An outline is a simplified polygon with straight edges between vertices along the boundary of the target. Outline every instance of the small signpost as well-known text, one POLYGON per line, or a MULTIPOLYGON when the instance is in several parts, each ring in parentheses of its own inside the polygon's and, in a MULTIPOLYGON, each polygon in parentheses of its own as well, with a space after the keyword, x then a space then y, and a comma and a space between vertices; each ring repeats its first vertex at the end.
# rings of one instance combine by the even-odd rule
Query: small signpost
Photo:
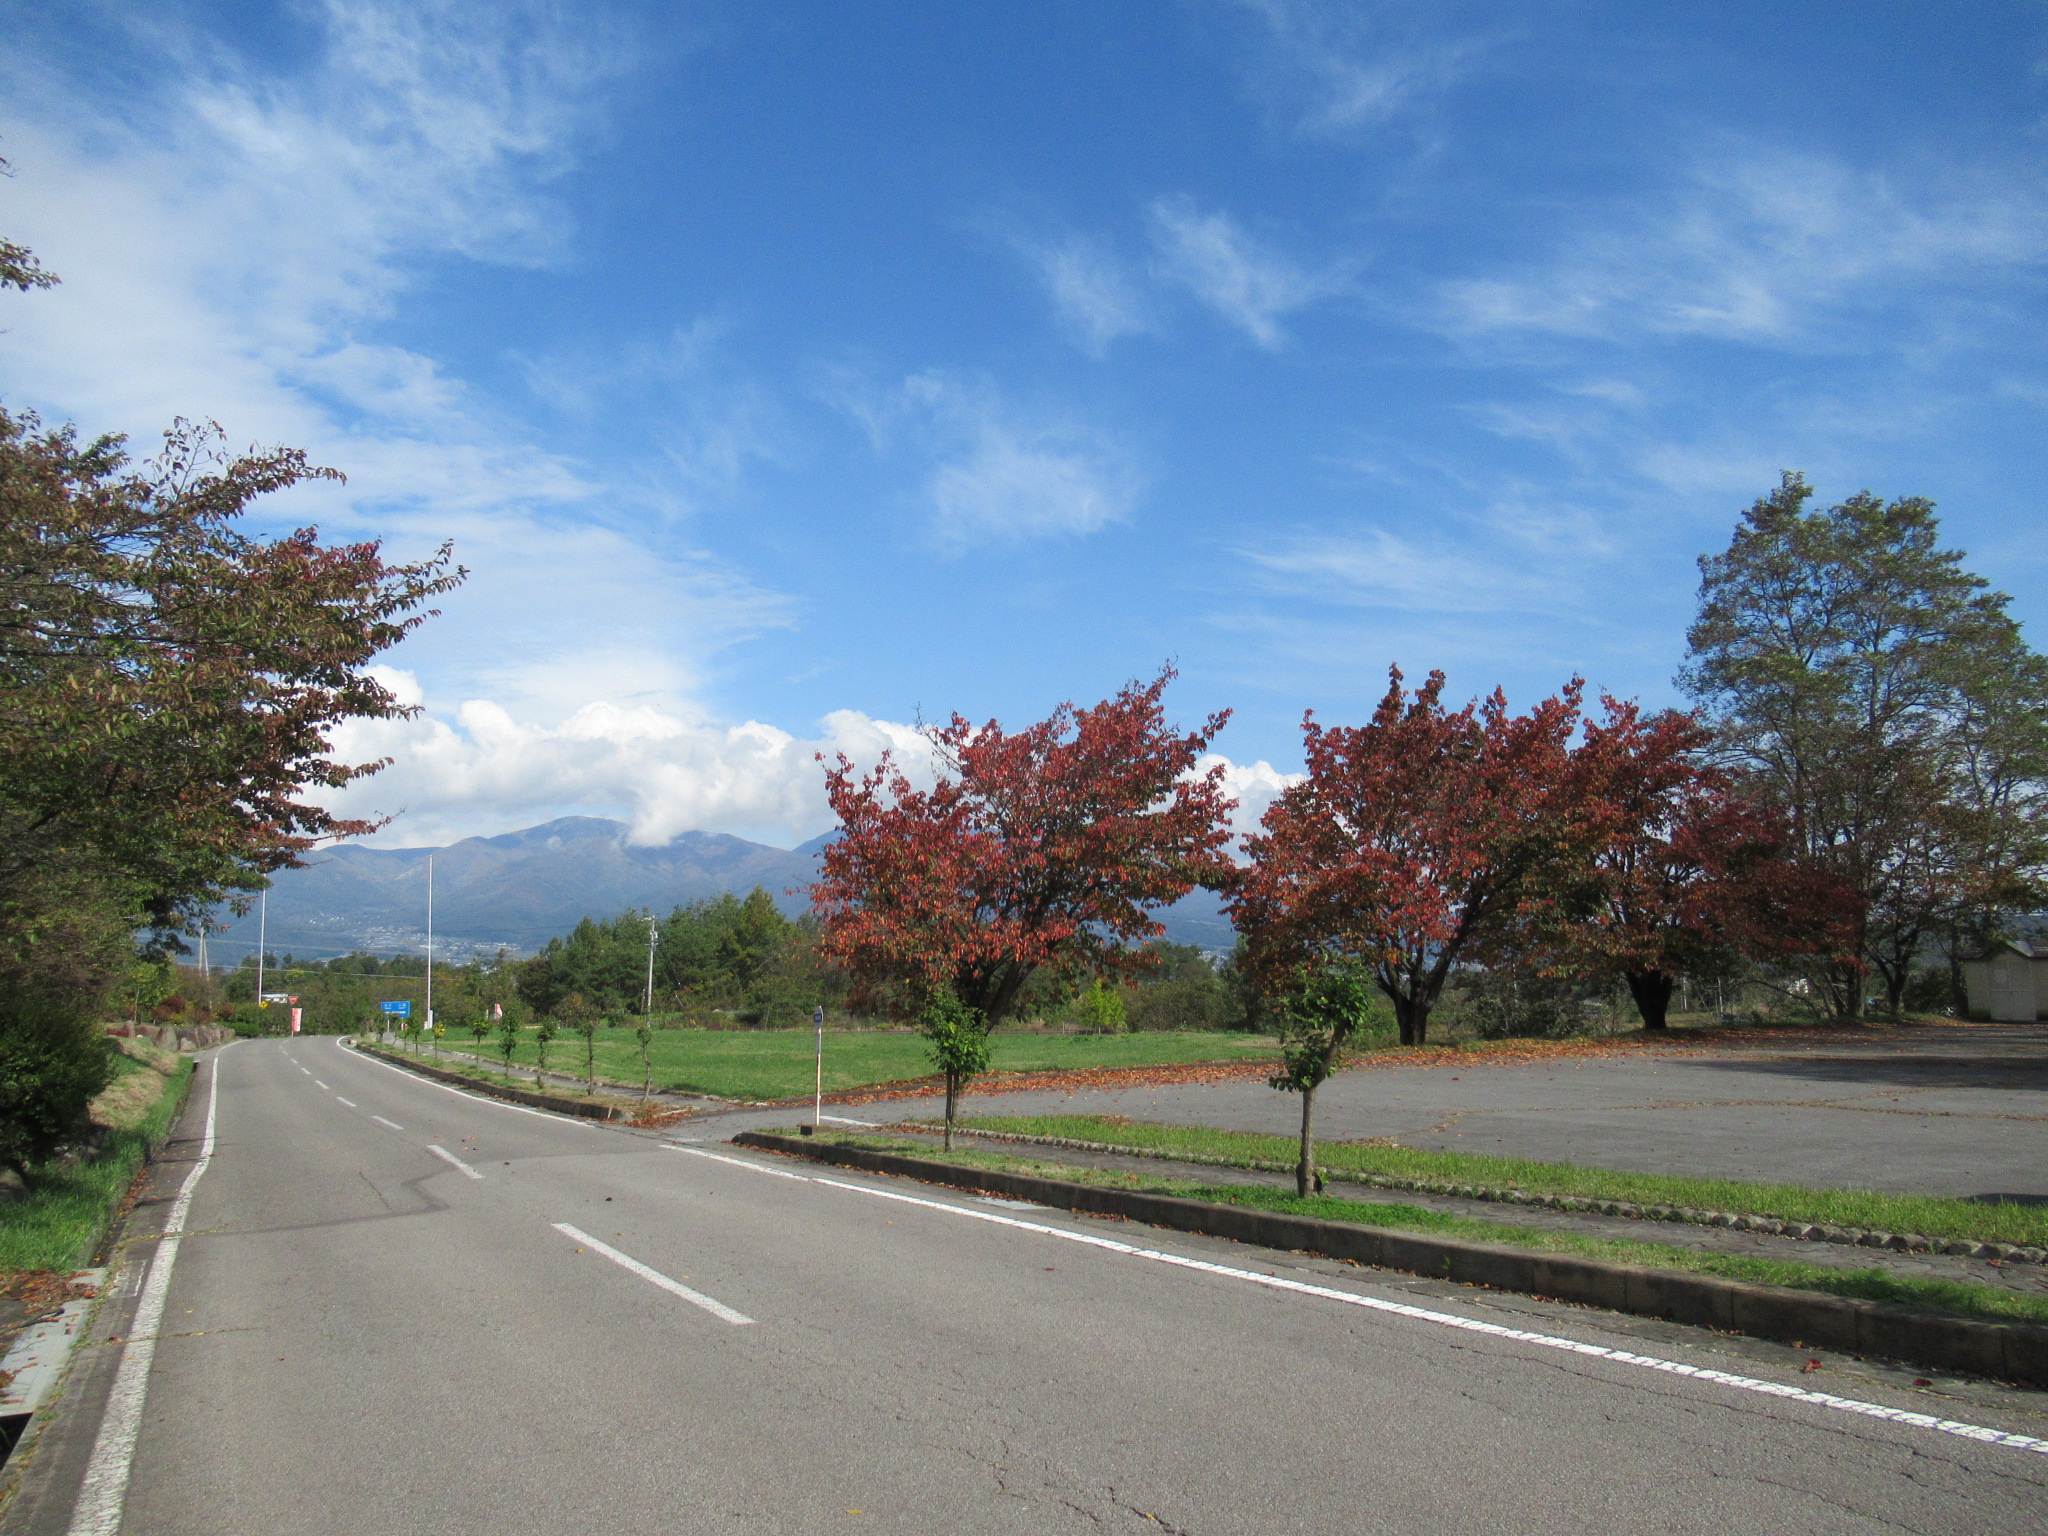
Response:
POLYGON ((816 1006, 813 1015, 816 1044, 816 1076, 814 1098, 814 1120, 812 1128, 814 1135, 821 1125, 822 1114, 822 1031, 824 1012, 822 1006, 816 1006))
POLYGON ((393 1021, 409 1021, 412 1008, 410 1000, 381 1001, 378 1008, 393 1021))

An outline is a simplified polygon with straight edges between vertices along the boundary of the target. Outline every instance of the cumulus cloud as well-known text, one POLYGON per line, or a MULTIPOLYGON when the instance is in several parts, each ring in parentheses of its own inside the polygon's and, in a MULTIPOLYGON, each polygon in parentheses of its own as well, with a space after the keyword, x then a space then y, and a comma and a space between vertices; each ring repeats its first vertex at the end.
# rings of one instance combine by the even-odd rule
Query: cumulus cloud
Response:
POLYGON ((1160 275, 1186 288, 1193 296, 1266 349, 1278 348, 1284 339, 1280 323, 1290 314, 1332 293, 1341 281, 1335 273, 1313 273, 1265 247, 1244 232, 1226 212, 1203 212, 1189 197, 1164 197, 1151 205, 1150 215, 1160 275))

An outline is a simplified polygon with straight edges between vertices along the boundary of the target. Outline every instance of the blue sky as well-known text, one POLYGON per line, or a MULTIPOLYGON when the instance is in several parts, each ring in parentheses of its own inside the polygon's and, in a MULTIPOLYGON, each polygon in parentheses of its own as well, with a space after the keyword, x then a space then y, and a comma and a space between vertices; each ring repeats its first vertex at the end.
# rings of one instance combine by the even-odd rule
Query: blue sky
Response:
POLYGON ((2048 8, 2040 4, 1316 4, 1303 0, 984 6, 913 3, 70 5, 10 4, 0 228, 39 250, 65 286, 0 302, 0 398, 146 444, 175 415, 217 419, 234 441, 301 443, 351 476, 269 512, 414 554, 452 536, 473 581, 389 661, 421 720, 346 732, 341 749, 398 759, 346 803, 399 816, 382 842, 430 843, 579 811, 627 817, 645 841, 700 827, 795 843, 827 824, 812 752, 914 747, 913 721, 954 711, 1018 724, 1177 662, 1176 712, 1238 711, 1220 743, 1253 811, 1298 761, 1300 713, 1358 719, 1395 663, 1527 703, 1579 672, 1596 688, 1668 702, 1702 553, 1724 545, 1739 509, 1796 466, 1831 500, 1861 488, 1934 497, 1950 537, 2035 625, 2043 618, 2048 206, 2048 8))

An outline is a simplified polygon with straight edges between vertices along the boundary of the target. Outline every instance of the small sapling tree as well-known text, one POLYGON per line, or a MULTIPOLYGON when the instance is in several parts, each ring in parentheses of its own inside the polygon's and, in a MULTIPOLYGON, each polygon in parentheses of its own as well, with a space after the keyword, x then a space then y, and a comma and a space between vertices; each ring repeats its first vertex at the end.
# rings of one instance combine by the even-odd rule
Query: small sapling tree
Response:
POLYGON ((476 1048, 480 1053, 484 1042, 490 1036, 492 1025, 487 1013, 479 1008, 469 1016, 467 1026, 473 1037, 476 1048))
POLYGON ((495 1030, 499 1049, 503 1057, 507 1076, 509 1082, 520 1034, 520 1027, 514 1014, 509 1009, 497 1020, 495 1030))
POLYGON ((561 1006, 560 1012, 568 1029, 583 1041, 586 1089, 592 1096, 596 1094, 595 1043, 598 1029, 607 1025, 607 1021, 593 1005, 580 993, 572 993, 561 1006))
POLYGON ((544 1088, 544 1076, 546 1071, 549 1047, 559 1031, 558 1023, 553 1017, 544 1015, 537 1020, 535 1029, 536 1043, 536 1057, 535 1080, 536 1088, 544 1088))
POLYGON ((1371 998, 1370 986, 1353 965, 1318 971, 1301 980, 1284 1001, 1281 1011, 1280 1044, 1283 1070, 1268 1080, 1275 1089, 1301 1094, 1300 1150, 1297 1172, 1297 1193, 1302 1199, 1320 1190, 1322 1180, 1315 1167, 1313 1139, 1313 1107, 1316 1090, 1341 1066, 1345 1047, 1367 1020, 1371 998))
POLYGON ((985 1013, 947 994, 939 994, 929 1001, 919 1015, 920 1028, 928 1040, 931 1060, 945 1076, 945 1105, 943 1146, 950 1151, 958 1097, 966 1082, 987 1070, 991 1059, 990 1025, 985 1013))
POLYGON ((1101 1033, 1121 1033, 1127 1026, 1127 1012, 1125 1002, 1119 990, 1108 986, 1098 976, 1079 1000, 1083 1017, 1087 1019, 1091 1028, 1101 1033))

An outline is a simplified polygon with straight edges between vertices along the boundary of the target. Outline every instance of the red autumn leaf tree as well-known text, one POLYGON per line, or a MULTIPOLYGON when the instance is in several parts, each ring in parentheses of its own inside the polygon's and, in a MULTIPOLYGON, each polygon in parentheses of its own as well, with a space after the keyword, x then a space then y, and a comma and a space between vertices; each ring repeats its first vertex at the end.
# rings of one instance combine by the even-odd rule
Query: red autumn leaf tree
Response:
POLYGON ((1781 816, 1738 795, 1727 776, 1701 760, 1712 737, 1693 716, 1668 711, 1646 718, 1636 705, 1604 700, 1606 720, 1589 724, 1576 758, 1585 796, 1596 805, 1605 830, 1590 868, 1566 875, 1533 913, 1533 925, 1574 969, 1624 980, 1648 1030, 1666 1029, 1669 1003, 1679 978, 1735 953, 1757 957, 1794 954, 1853 955, 1857 898, 1844 883, 1797 860, 1792 832, 1781 816))
POLYGON ((1510 715, 1502 693, 1452 712, 1441 704, 1444 675, 1435 671, 1410 695, 1393 667, 1388 690, 1369 723, 1355 728, 1323 726, 1304 717, 1306 777, 1275 800, 1246 846, 1250 861, 1230 899, 1231 914, 1245 940, 1246 967, 1272 992, 1286 991, 1293 979, 1342 958, 1363 962, 1393 1004, 1403 1044, 1425 1043, 1429 1014, 1459 959, 1490 944, 1517 920, 1531 891, 1547 872, 1587 849, 1599 829, 1573 772, 1571 744, 1580 716, 1580 681, 1523 715, 1510 715))
MULTIPOLYGON (((1132 945, 1164 931, 1149 911, 1231 876, 1222 767, 1198 774, 1196 764, 1229 717, 1226 710, 1185 734, 1166 723, 1161 696, 1175 673, 1167 667, 1149 684, 1134 683, 1090 709, 1063 704, 1049 718, 1015 733, 955 716, 927 733, 941 769, 931 790, 919 790, 889 757, 864 775, 843 754, 827 773, 828 796, 843 832, 825 851, 811 897, 825 924, 823 950, 849 971, 867 997, 890 995, 919 1013, 946 999, 972 1010, 986 1029, 1012 1011, 1027 981, 1039 970, 1125 974, 1147 963, 1132 945)), ((949 1070, 949 1106, 957 1085, 949 1070)))

